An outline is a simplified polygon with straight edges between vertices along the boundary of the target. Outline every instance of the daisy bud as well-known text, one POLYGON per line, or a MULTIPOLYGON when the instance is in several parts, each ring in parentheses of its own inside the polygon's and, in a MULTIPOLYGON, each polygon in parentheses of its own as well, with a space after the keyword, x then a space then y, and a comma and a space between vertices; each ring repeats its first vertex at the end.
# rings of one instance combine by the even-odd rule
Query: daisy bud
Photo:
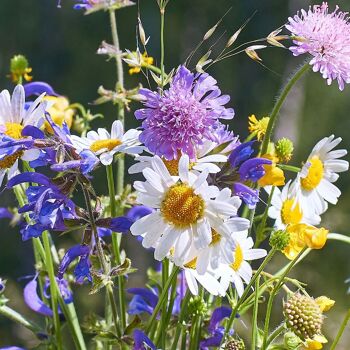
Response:
POLYGON ((290 139, 286 138, 282 138, 276 142, 275 147, 276 154, 279 159, 280 162, 285 162, 285 163, 289 162, 293 154, 294 148, 293 143, 290 139))
POLYGON ((290 235, 287 231, 283 230, 279 230, 275 231, 271 234, 269 242, 271 247, 277 250, 283 251, 288 245, 290 240, 290 235))
POLYGON ((202 297, 198 296, 193 296, 190 300, 188 306, 189 314, 194 317, 194 316, 198 315, 202 315, 202 316, 206 314, 208 310, 205 302, 202 297))
POLYGON ((243 350, 245 349, 245 345, 242 339, 230 339, 226 344, 224 349, 227 350, 243 350))
POLYGON ((310 339, 314 338, 314 336, 321 334, 321 327, 323 323, 324 318, 320 307, 317 303, 314 298, 304 295, 296 293, 284 304, 284 314, 286 318, 286 324, 289 329, 294 332, 297 336, 303 340, 310 339))

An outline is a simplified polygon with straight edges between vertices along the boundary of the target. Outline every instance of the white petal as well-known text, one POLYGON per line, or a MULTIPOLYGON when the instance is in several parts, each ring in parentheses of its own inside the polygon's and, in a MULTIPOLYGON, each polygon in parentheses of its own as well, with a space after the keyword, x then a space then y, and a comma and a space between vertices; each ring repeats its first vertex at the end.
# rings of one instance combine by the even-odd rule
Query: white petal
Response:
POLYGON ((188 155, 184 155, 182 156, 181 157, 178 166, 178 170, 181 181, 184 182, 189 183, 189 159, 188 155))
POLYGON ((24 151, 23 155, 22 155, 21 159, 25 161, 32 161, 38 159, 38 158, 40 155, 40 150, 38 149, 30 149, 32 150, 28 150, 24 151))
POLYGON ((154 258, 159 261, 163 260, 170 251, 170 249, 174 246, 175 242, 179 237, 179 234, 175 228, 170 228, 169 230, 165 231, 159 241, 154 253, 154 258))
POLYGON ((11 102, 12 112, 12 118, 11 122, 16 123, 21 123, 23 119, 24 110, 25 96, 24 89, 22 85, 17 85, 14 90, 12 96, 11 102))

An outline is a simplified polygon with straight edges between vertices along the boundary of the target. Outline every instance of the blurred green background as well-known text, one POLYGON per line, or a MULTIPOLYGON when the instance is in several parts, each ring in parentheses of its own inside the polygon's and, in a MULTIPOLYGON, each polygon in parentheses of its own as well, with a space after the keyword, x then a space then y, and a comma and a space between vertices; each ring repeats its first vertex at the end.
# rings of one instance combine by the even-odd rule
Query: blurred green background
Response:
MULTIPOLYGON (((101 12, 88 16, 72 9, 73 0, 62 0, 62 9, 57 9, 55 0, 0 0, 0 88, 14 88, 6 76, 9 72, 9 60, 14 54, 21 53, 27 56, 33 68, 34 80, 48 81, 59 93, 66 95, 73 102, 80 102, 96 113, 104 113, 105 119, 94 122, 94 127, 101 126, 109 127, 116 116, 116 109, 113 105, 88 106, 97 96, 97 88, 101 85, 112 90, 115 80, 115 66, 113 61, 106 61, 106 57, 95 55, 96 51, 102 41, 111 42, 108 14, 101 12)), ((181 64, 211 26, 232 6, 231 12, 223 19, 221 27, 211 42, 203 48, 192 62, 192 67, 218 36, 224 34, 214 51, 222 48, 230 36, 256 11, 255 15, 239 37, 239 43, 263 37, 286 22, 287 18, 301 8, 307 8, 312 2, 304 0, 266 0, 262 1, 216 0, 170 0, 166 16, 166 70, 181 64)), ((290 137, 295 143, 295 164, 300 163, 308 154, 315 143, 322 137, 334 134, 343 138, 342 147, 350 149, 350 117, 350 86, 340 93, 336 84, 328 87, 319 74, 311 73, 297 85, 288 99, 282 111, 276 135, 290 137)), ((283 83, 305 58, 294 58, 288 50, 271 48, 258 52, 269 70, 259 65, 243 54, 223 61, 213 66, 209 71, 218 81, 222 91, 231 95, 231 105, 236 109, 236 117, 231 123, 232 129, 243 137, 247 136, 247 116, 253 113, 260 117, 269 113, 277 93, 283 83)), ((292 274, 308 284, 308 290, 312 296, 326 295, 337 301, 336 305, 327 315, 325 333, 332 341, 349 304, 349 297, 344 280, 350 276, 349 247, 330 241, 322 251, 314 251, 292 274)), ((34 319, 41 321, 23 304, 22 297, 23 282, 17 280, 22 276, 34 273, 31 242, 21 242, 18 230, 8 227, 6 222, 1 222, 0 235, 0 276, 9 280, 8 294, 12 306, 34 319)), ((338 205, 330 208, 323 218, 323 225, 333 232, 349 234, 348 220, 350 209, 350 176, 345 172, 337 183, 343 193, 338 205)), ((159 61, 159 18, 156 0, 141 0, 139 6, 142 20, 147 36, 151 36, 148 48, 149 54, 159 61)), ((122 49, 136 49, 137 6, 119 11, 117 17, 122 49)), ((11 345, 23 345, 30 348, 36 344, 29 332, 0 316, 0 346, 11 345)), ((128 284, 142 286, 146 272, 142 267, 151 262, 151 258, 134 239, 129 238, 126 243, 126 251, 139 271, 128 284)), ((100 312, 103 306, 98 296, 87 296, 88 287, 77 287, 76 301, 80 317, 91 311, 100 312)), ((95 175, 96 191, 100 194, 107 194, 107 188, 104 174, 102 170, 95 175)), ((57 247, 62 248, 80 240, 74 235, 68 238, 55 237, 57 247)), ((126 76, 128 88, 135 87, 140 79, 146 87, 148 82, 140 75, 126 76)), ((6 191, 1 193, 0 206, 12 206, 15 199, 6 191)), ((282 302, 278 301, 275 305, 274 321, 276 326, 282 318, 281 308, 282 302)), ((271 273, 287 262, 284 257, 278 256, 270 267, 271 273)), ((345 11, 350 11, 350 2, 343 0, 329 2, 332 9, 336 3, 345 11)), ((337 349, 350 349, 349 328, 337 349)), ((244 321, 248 329, 241 325, 238 330, 244 338, 249 336, 249 316, 244 321)), ((127 127, 138 126, 131 111, 126 118, 127 127)))

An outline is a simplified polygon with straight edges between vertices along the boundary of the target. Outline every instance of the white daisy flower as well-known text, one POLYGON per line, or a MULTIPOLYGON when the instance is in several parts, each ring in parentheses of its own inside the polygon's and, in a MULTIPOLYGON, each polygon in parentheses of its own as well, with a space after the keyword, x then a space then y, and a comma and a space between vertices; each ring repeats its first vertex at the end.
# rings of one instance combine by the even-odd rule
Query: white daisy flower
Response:
POLYGON ((327 203, 336 204, 341 192, 333 183, 340 177, 337 173, 347 171, 349 167, 349 162, 339 159, 347 154, 346 149, 332 150, 341 142, 341 138, 334 139, 334 135, 321 139, 315 146, 310 154, 306 163, 303 167, 296 181, 300 189, 300 198, 302 210, 309 215, 314 211, 317 215, 324 213, 327 209, 327 203))
MULTIPOLYGON (((42 101, 44 94, 43 94, 30 104, 29 108, 25 108, 25 93, 22 85, 17 85, 14 90, 12 96, 12 98, 8 90, 3 90, 0 94, 0 139, 3 140, 9 137, 18 140, 24 138, 22 135, 22 130, 27 126, 31 126, 40 127, 44 121, 45 112, 48 107, 48 102, 42 101)), ((6 173, 8 174, 8 179, 19 173, 18 172, 18 160, 31 161, 37 159, 40 153, 40 150, 19 150, 14 153, 3 157, 0 160, 0 186, 6 173)))
POLYGON ((235 249, 233 253, 234 257, 233 263, 229 265, 227 264, 221 264, 217 270, 217 277, 220 277, 220 282, 224 290, 227 290, 231 282, 234 283, 236 289, 239 296, 243 295, 244 289, 244 281, 247 285, 249 283, 252 277, 252 269, 250 265, 247 261, 259 259, 265 257, 267 253, 265 249, 253 249, 254 243, 251 237, 248 237, 248 231, 236 234, 236 245, 235 249))
POLYGON ((175 264, 180 266, 190 260, 189 255, 193 246, 196 250, 204 249, 213 241, 212 229, 219 231, 229 237, 230 233, 222 226, 223 220, 235 215, 241 203, 238 197, 232 197, 227 193, 231 193, 229 189, 219 192, 216 186, 209 186, 206 180, 209 172, 205 171, 198 176, 189 171, 189 157, 185 155, 180 158, 179 165, 179 177, 171 176, 163 161, 156 155, 152 161, 152 167, 142 170, 147 182, 135 182, 134 187, 138 191, 137 202, 156 209, 153 213, 140 219, 131 226, 132 235, 141 235, 143 239, 142 243, 145 248, 155 247, 155 260, 162 260, 172 251, 175 264))
POLYGON ((124 153, 133 155, 141 153, 144 149, 138 139, 141 132, 135 129, 131 129, 124 133, 124 129, 122 123, 118 120, 113 122, 110 134, 105 128, 100 128, 96 131, 89 131, 86 137, 79 137, 75 135, 71 135, 72 142, 79 153, 84 150, 88 149, 94 152, 98 156, 100 157, 100 160, 103 165, 110 165, 113 161, 113 156, 117 153, 124 153))
MULTIPOLYGON (((302 210, 299 202, 299 198, 295 184, 290 181, 283 187, 282 192, 278 187, 274 187, 274 188, 271 200, 271 205, 268 210, 269 217, 276 220, 274 226, 278 229, 285 229, 287 225, 293 224, 304 223, 314 225, 318 225, 321 221, 320 216, 314 213, 307 214, 302 210)), ((273 187, 269 186, 264 188, 269 195, 273 187)))
POLYGON ((184 274, 188 288, 193 295, 198 295, 198 283, 203 286, 204 289, 208 291, 211 295, 218 296, 222 296, 222 297, 226 295, 226 291, 216 278, 214 272, 207 271, 205 274, 200 274, 196 271, 195 267, 190 267, 190 263, 185 265, 189 266, 184 268, 184 274))
MULTIPOLYGON (((196 151, 197 158, 189 163, 189 170, 197 175, 205 170, 212 174, 217 173, 222 169, 215 163, 226 163, 228 159, 228 156, 220 153, 216 154, 209 154, 218 144, 208 140, 203 143, 196 151)), ((151 163, 153 158, 153 154, 152 156, 138 156, 134 159, 138 162, 134 164, 128 170, 129 174, 133 174, 142 172, 146 168, 151 167, 151 163)), ((169 172, 172 176, 178 176, 178 168, 180 157, 176 159, 170 160, 162 159, 167 168, 169 172)))

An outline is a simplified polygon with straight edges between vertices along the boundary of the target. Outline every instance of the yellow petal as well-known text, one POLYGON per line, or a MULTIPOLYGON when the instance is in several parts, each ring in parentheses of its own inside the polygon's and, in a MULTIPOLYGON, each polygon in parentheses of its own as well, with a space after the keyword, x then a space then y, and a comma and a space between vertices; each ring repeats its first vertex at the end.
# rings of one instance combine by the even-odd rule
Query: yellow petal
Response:
POLYGON ((325 312, 329 310, 334 306, 335 302, 335 301, 325 296, 321 296, 315 299, 316 302, 319 306, 322 312, 325 312))

